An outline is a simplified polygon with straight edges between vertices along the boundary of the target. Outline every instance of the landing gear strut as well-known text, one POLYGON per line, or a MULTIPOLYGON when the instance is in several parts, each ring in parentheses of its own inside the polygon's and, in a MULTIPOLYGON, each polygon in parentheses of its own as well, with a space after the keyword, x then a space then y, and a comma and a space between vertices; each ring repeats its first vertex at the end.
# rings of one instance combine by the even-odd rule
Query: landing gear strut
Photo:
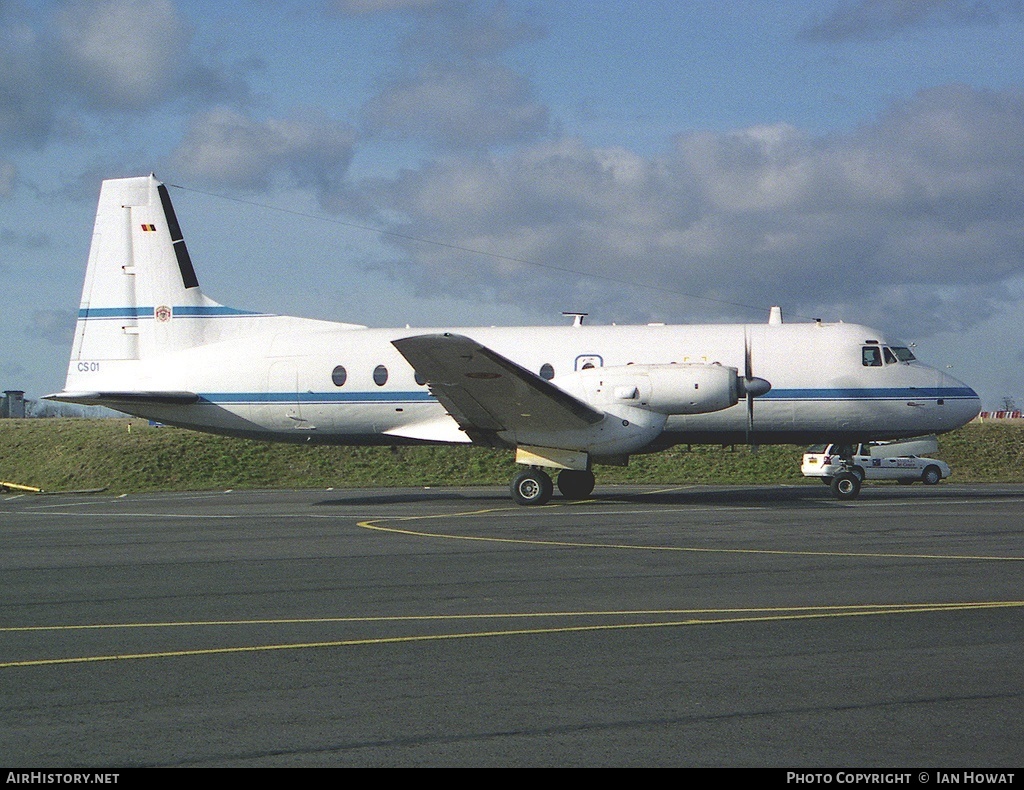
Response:
POLYGON ((859 495, 865 475, 864 470, 860 467, 853 464, 853 447, 848 445, 839 445, 837 442, 836 447, 841 449, 840 456, 842 460, 842 470, 833 477, 829 483, 832 492, 836 498, 842 501, 853 500, 859 495))

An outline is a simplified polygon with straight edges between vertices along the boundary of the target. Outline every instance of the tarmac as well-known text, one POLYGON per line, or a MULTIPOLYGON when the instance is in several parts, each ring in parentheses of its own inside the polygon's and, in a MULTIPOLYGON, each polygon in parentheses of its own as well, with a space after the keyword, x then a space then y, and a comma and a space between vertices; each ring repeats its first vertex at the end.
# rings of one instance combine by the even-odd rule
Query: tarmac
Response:
POLYGON ((256 766, 715 766, 957 768, 1020 767, 1024 758, 1024 486, 943 484, 931 486, 866 485, 858 501, 837 503, 824 486, 600 487, 592 500, 521 509, 499 488, 260 491, 135 495, 0 495, 0 763, 13 767, 256 766))

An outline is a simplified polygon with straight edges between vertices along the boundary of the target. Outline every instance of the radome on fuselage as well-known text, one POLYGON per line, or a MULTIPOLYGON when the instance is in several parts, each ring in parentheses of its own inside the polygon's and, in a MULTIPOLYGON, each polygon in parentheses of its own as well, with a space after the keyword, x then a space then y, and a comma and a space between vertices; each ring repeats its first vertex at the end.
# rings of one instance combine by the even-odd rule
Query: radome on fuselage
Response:
POLYGON ((852 443, 946 432, 966 423, 978 413, 978 395, 965 384, 916 360, 908 348, 865 326, 839 323, 783 323, 778 312, 765 324, 517 327, 386 329, 256 313, 225 307, 203 296, 165 187, 151 177, 104 182, 65 391, 50 397, 81 403, 102 403, 132 414, 194 429, 261 439, 341 444, 472 443, 513 448, 527 469, 513 484, 513 496, 524 505, 546 501, 552 490, 544 468, 560 469, 559 486, 568 497, 590 493, 593 463, 624 463, 630 454, 655 451, 679 443, 852 443))

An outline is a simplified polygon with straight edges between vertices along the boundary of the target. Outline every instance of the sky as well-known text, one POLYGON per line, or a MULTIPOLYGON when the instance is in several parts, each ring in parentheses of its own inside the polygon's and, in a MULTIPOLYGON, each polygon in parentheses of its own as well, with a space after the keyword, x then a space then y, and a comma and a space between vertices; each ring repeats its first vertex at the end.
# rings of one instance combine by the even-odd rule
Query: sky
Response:
POLYGON ((990 410, 1009 398, 1024 406, 1024 357, 1019 320, 1024 310, 1024 0, 591 0, 307 0, 303 2, 130 0, 0 1, 0 389, 23 389, 32 398, 62 389, 101 180, 153 173, 167 183, 205 294, 229 306, 378 326, 558 325, 563 311, 588 311, 590 323, 766 322, 770 305, 781 305, 787 321, 840 320, 866 324, 913 345, 919 358, 974 386, 990 410))

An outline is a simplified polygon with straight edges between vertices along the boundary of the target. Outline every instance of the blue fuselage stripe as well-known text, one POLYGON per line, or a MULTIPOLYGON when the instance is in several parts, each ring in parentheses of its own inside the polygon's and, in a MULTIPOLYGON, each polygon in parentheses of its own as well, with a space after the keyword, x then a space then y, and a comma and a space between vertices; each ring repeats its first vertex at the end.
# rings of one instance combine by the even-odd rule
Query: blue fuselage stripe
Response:
MULTIPOLYGON (((119 307, 91 308, 81 307, 78 313, 78 319, 142 319, 154 317, 155 307, 119 307)), ((173 306, 172 311, 173 317, 224 317, 247 316, 260 316, 268 314, 222 306, 173 306)))
POLYGON ((359 392, 337 393, 288 392, 282 393, 200 393, 201 402, 219 404, 235 404, 300 403, 316 404, 327 403, 406 403, 433 402, 437 400, 427 391, 403 391, 399 392, 359 392))
MULTIPOLYGON (((435 398, 427 391, 352 391, 348 392, 275 392, 201 393, 202 402, 217 404, 244 404, 299 403, 318 404, 345 403, 371 403, 378 404, 435 402, 435 398)), ((947 399, 952 400, 975 400, 979 397, 971 388, 910 388, 822 389, 778 389, 758 397, 758 401, 838 402, 867 402, 947 399)))
POLYGON ((808 388, 794 389, 774 388, 764 395, 758 397, 757 401, 776 400, 780 401, 791 400, 805 401, 812 400, 834 401, 841 400, 859 400, 956 399, 978 399, 978 394, 968 387, 902 387, 900 388, 808 388))

